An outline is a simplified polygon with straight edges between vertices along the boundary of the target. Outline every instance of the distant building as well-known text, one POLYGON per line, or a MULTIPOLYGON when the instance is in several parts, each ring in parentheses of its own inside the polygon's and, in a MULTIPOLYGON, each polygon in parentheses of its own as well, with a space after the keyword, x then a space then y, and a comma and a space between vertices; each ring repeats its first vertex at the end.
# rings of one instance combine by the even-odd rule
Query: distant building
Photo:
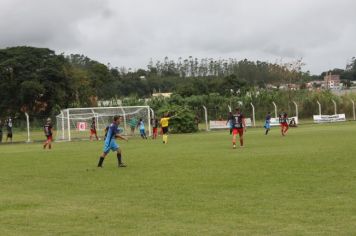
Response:
POLYGON ((324 80, 325 88, 330 89, 339 89, 340 87, 340 75, 333 75, 329 74, 325 76, 324 75, 324 80))
POLYGON ((312 90, 318 88, 323 88, 325 84, 324 81, 320 80, 313 80, 315 81, 311 81, 307 83, 306 84, 306 88, 310 90, 312 90))
POLYGON ((154 93, 153 92, 152 97, 159 97, 170 98, 172 94, 173 93, 154 93))

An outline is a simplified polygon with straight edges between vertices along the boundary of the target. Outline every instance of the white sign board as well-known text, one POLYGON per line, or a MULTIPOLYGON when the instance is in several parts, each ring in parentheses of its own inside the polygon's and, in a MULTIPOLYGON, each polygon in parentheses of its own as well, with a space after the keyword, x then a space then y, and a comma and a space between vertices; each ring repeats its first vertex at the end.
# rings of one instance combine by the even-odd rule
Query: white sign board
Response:
POLYGON ((315 123, 322 123, 339 122, 346 121, 346 118, 345 114, 336 114, 334 115, 313 115, 313 119, 315 123))
POLYGON ((77 122, 77 129, 80 131, 86 131, 88 127, 87 123, 85 122, 77 122))
MULTIPOLYGON (((271 118, 270 121, 270 126, 278 126, 280 125, 279 120, 279 118, 271 118)), ((298 125, 299 123, 298 117, 294 116, 296 117, 290 117, 288 118, 288 122, 289 122, 293 119, 294 119, 296 124, 298 125)))
MULTIPOLYGON (((213 121, 209 121, 209 125, 210 129, 228 129, 230 128, 228 123, 226 122, 228 121, 217 121, 211 120, 213 121)), ((245 118, 246 125, 247 127, 251 127, 252 125, 251 118, 245 118)))

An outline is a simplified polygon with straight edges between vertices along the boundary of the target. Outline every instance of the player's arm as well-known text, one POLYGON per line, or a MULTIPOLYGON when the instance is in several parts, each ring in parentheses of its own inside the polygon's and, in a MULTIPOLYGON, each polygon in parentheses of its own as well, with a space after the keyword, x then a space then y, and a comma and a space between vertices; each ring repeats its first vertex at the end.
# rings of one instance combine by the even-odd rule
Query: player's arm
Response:
POLYGON ((121 135, 117 134, 116 136, 115 134, 115 138, 127 141, 129 140, 125 137, 121 135))
POLYGON ((246 131, 246 119, 244 118, 243 117, 242 122, 244 129, 245 133, 246 131))

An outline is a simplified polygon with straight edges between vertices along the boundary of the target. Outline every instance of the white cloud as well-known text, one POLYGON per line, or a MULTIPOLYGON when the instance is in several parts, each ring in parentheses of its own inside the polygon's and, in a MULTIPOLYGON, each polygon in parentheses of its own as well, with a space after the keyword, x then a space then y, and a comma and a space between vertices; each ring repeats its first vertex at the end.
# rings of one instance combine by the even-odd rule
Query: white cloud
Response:
POLYGON ((317 74, 334 66, 344 68, 348 59, 355 55, 356 41, 356 15, 353 11, 356 7, 356 2, 349 0, 312 0, 271 0, 267 1, 251 0, 213 0, 209 1, 197 0, 192 1, 184 0, 107 0, 103 1, 95 0, 31 0, 1 0, 0 5, 0 47, 20 45, 30 45, 49 48, 66 53, 80 53, 105 63, 109 62, 114 66, 145 67, 150 58, 161 59, 165 56, 175 59, 181 56, 231 58, 274 61, 281 58, 288 60, 303 57, 307 64, 306 68, 317 74))

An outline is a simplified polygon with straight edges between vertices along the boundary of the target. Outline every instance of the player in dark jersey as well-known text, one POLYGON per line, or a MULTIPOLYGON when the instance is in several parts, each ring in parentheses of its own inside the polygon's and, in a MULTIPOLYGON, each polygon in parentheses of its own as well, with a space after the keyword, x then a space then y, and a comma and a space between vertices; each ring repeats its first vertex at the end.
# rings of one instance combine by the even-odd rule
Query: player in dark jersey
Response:
POLYGON ((236 147, 236 137, 238 133, 239 135, 240 146, 243 147, 243 135, 245 130, 246 132, 246 127, 245 118, 239 108, 237 108, 235 114, 233 114, 233 118, 232 122, 233 130, 232 135, 233 133, 233 141, 232 141, 234 150, 236 147))
POLYGON ((90 141, 92 141, 93 137, 94 135, 96 139, 96 140, 100 140, 99 139, 97 135, 96 124, 96 120, 94 116, 92 119, 92 121, 90 131, 90 141))
POLYGON ((264 127, 265 129, 265 135, 267 135, 270 130, 270 126, 271 114, 269 111, 267 115, 266 115, 264 127))
POLYGON ((12 118, 10 117, 6 120, 5 124, 6 123, 7 133, 6 142, 8 142, 9 138, 11 143, 12 143, 13 135, 13 125, 12 118))
POLYGON ((1 118, 0 120, 0 143, 2 143, 3 133, 3 124, 1 118))
POLYGON ((44 126, 44 133, 46 137, 46 141, 44 142, 43 149, 47 149, 46 148, 48 144, 48 148, 51 149, 52 145, 51 145, 53 138, 53 134, 52 130, 53 128, 52 123, 50 118, 48 118, 46 124, 44 126))
POLYGON ((158 134, 158 130, 159 122, 157 118, 156 119, 152 119, 151 126, 152 124, 152 130, 153 132, 152 139, 156 139, 158 134))
POLYGON ((287 131, 288 131, 289 127, 288 122, 288 117, 287 113, 283 112, 283 113, 279 115, 279 121, 281 129, 281 132, 282 136, 285 136, 287 131))

